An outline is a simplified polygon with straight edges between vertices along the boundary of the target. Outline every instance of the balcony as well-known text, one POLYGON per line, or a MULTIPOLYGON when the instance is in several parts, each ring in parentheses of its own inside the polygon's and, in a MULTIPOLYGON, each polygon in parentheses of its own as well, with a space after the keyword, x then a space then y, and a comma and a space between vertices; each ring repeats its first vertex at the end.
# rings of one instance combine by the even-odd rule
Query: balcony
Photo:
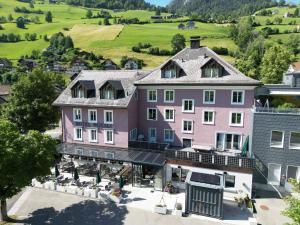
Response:
POLYGON ((158 151, 165 154, 167 160, 172 162, 179 161, 184 161, 184 162, 201 166, 201 165, 215 168, 217 167, 222 168, 226 167, 239 168, 251 169, 255 168, 255 160, 248 155, 247 157, 242 157, 239 151, 223 151, 213 150, 209 151, 205 150, 201 151, 202 150, 196 152, 193 148, 177 148, 171 147, 167 144, 163 143, 150 143, 145 141, 139 142, 141 141, 129 141, 129 148, 138 149, 146 149, 152 151, 158 151))
POLYGON ((283 109, 277 108, 260 107, 254 107, 253 110, 254 113, 261 113, 278 114, 287 114, 296 115, 300 115, 300 109, 298 108, 283 109))

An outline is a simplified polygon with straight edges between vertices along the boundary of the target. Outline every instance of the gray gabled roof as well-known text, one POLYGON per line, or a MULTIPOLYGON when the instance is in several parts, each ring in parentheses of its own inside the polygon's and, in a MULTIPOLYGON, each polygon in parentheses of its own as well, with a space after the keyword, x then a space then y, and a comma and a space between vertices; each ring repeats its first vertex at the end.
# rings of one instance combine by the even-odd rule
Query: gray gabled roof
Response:
POLYGON ((140 80, 135 82, 135 84, 140 85, 186 85, 184 84, 193 85, 243 85, 256 86, 260 84, 260 82, 251 78, 246 76, 207 47, 201 47, 197 49, 186 48, 174 56, 168 61, 161 65, 161 66, 150 73, 147 76, 140 80), (202 72, 201 68, 210 60, 214 60, 223 67, 226 72, 224 76, 216 78, 202 78, 202 72), (186 75, 178 78, 167 79, 161 77, 161 70, 170 60, 174 62, 182 68, 186 75))
POLYGON ((140 72, 134 71, 112 70, 114 71, 83 70, 68 86, 54 102, 53 105, 58 106, 81 106, 104 107, 109 107, 126 108, 128 105, 136 89, 134 85, 134 81, 144 76, 146 72, 138 71, 140 72), (111 100, 107 99, 100 99, 100 93, 99 89, 108 81, 123 87, 125 93, 125 97, 120 99, 111 100), (95 86, 96 94, 95 98, 72 98, 71 89, 77 82, 89 83, 93 82, 95 86))

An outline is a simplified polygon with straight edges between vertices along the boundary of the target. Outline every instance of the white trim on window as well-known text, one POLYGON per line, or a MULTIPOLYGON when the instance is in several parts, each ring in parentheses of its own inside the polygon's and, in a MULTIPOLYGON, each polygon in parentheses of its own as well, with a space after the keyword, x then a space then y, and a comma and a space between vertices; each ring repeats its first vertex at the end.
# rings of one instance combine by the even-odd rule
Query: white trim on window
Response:
POLYGON ((147 120, 153 121, 157 121, 158 117, 158 110, 155 108, 147 108, 147 120), (153 110, 157 111, 156 112, 156 118, 154 119, 150 119, 149 116, 149 111, 150 109, 153 110))
POLYGON ((113 110, 104 110, 104 124, 113 124, 114 119, 113 118, 113 110), (110 113, 111 111, 111 120, 113 121, 108 121, 106 117, 106 113, 110 113))
POLYGON ((93 143, 97 143, 98 141, 98 129, 96 128, 88 128, 89 142, 93 143), (94 141, 92 138, 92 131, 95 131, 96 133, 96 138, 94 141))
POLYGON ((194 132, 194 121, 189 119, 183 119, 182 122, 182 133, 189 133, 190 134, 194 132), (191 130, 186 130, 185 132, 184 127, 184 122, 191 122, 191 130))
POLYGON ((240 138, 239 143, 240 141, 238 148, 238 150, 242 150, 241 149, 243 145, 244 140, 244 136, 240 133, 236 132, 220 131, 217 131, 215 134, 215 148, 221 150, 235 150, 237 149, 227 148, 226 147, 226 141, 227 135, 232 135, 231 146, 232 147, 233 147, 234 139, 234 137, 233 136, 236 135, 236 136, 240 136, 240 138), (222 148, 218 148, 218 134, 223 135, 224 135, 224 139, 222 141, 222 148))
POLYGON ((151 90, 147 90, 147 102, 157 102, 158 97, 157 94, 157 90, 155 89, 149 89, 151 90), (155 92, 155 100, 150 100, 150 92, 155 92))
POLYGON ((230 112, 229 117, 229 126, 239 127, 243 127, 244 125, 244 113, 242 112, 230 112), (241 114, 241 123, 232 123, 232 114, 241 114))
POLYGON ((181 137, 181 141, 182 145, 181 147, 185 147, 183 145, 183 139, 191 140, 191 146, 193 146, 193 138, 187 137, 181 137))
POLYGON ((283 148, 284 144, 284 140, 285 132, 284 131, 276 130, 271 130, 270 139, 270 147, 273 148, 283 148), (282 134, 282 136, 281 145, 272 145, 272 133, 275 132, 281 132, 282 134))
POLYGON ((82 122, 82 117, 83 117, 82 113, 82 109, 80 108, 73 108, 73 121, 76 122, 82 122), (77 109, 80 113, 80 119, 76 119, 76 117, 77 111, 76 113, 77 109))
POLYGON ((74 127, 74 134, 73 139, 76 141, 83 141, 83 128, 81 127, 74 127), (81 137, 79 138, 77 138, 77 129, 80 129, 81 131, 81 137))
POLYGON ((104 132, 104 143, 107 144, 114 144, 114 130, 110 129, 105 129, 104 132), (111 139, 113 140, 107 140, 108 135, 107 137, 108 132, 111 132, 111 139))
POLYGON ((170 122, 174 122, 175 120, 175 109, 173 108, 165 108, 164 111, 164 121, 170 122), (166 111, 168 110, 173 111, 173 118, 171 119, 167 119, 166 116, 166 111))
POLYGON ((182 99, 182 112, 187 113, 194 113, 195 109, 195 103, 194 99, 182 99), (190 110, 186 110, 184 109, 185 105, 185 101, 191 101, 192 103, 192 109, 190 110))
POLYGON ((299 133, 300 135, 300 131, 292 131, 290 132, 289 143, 289 149, 296 150, 300 150, 300 145, 299 143, 299 147, 291 147, 291 141, 292 133, 299 133))
POLYGON ((234 105, 244 105, 245 95, 245 90, 232 90, 231 93, 231 104, 234 105), (233 93, 235 92, 242 93, 242 101, 240 102, 233 102, 233 93))
POLYGON ((97 123, 97 110, 95 109, 88 109, 88 122, 91 123, 97 123), (91 119, 90 114, 91 112, 95 112, 95 120, 89 120, 91 119))
POLYGON ((174 137, 175 133, 174 130, 170 129, 164 129, 164 142, 168 142, 169 143, 174 141, 174 137), (166 131, 171 131, 173 135, 172 134, 172 139, 166 139, 166 131))
POLYGON ((155 128, 148 128, 148 141, 151 143, 155 143, 157 140, 157 129, 155 128), (151 137, 151 135, 150 135, 152 130, 156 131, 153 133, 155 133, 155 137, 151 137))
POLYGON ((298 180, 300 179, 300 166, 292 165, 288 164, 287 166, 286 164, 286 176, 287 182, 289 178, 288 175, 288 167, 293 167, 297 168, 298 172, 297 170, 298 173, 295 175, 299 175, 295 178, 292 178, 298 180))
POLYGON ((282 165, 277 163, 268 163, 268 173, 267 178, 268 184, 277 185, 281 184, 280 183, 281 173, 282 169, 282 165), (279 178, 277 179, 280 181, 277 182, 269 181, 269 177, 270 165, 276 165, 280 166, 279 178))
POLYGON ((214 125, 215 123, 215 116, 216 112, 214 110, 210 110, 204 109, 202 112, 202 124, 209 125, 214 125), (206 122, 205 119, 205 113, 208 112, 213 113, 212 120, 212 122, 206 122))
POLYGON ((203 90, 203 104, 215 104, 216 94, 216 90, 203 90), (213 92, 213 95, 214 97, 212 102, 208 101, 205 101, 205 96, 206 92, 213 92))
POLYGON ((174 103, 175 101, 175 90, 164 90, 164 103, 174 103), (168 92, 172 92, 173 94, 173 99, 171 102, 170 100, 166 100, 166 95, 167 97, 166 93, 168 92))

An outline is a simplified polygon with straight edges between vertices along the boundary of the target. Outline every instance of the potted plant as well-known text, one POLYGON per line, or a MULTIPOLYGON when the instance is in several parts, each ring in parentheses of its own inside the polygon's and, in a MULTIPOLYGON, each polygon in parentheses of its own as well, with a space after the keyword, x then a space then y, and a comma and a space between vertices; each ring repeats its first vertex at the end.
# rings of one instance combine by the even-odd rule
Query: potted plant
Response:
POLYGON ((154 210, 155 213, 166 215, 167 213, 167 206, 164 204, 156 204, 154 210))
POLYGON ((253 205, 252 201, 247 194, 245 198, 244 197, 244 202, 248 210, 253 214, 253 205))
POLYGON ((182 204, 180 203, 176 203, 174 213, 176 216, 182 216, 182 204))
POLYGON ((171 181, 167 182, 167 183, 164 189, 164 192, 167 192, 171 194, 172 193, 174 193, 174 186, 173 186, 171 181))
POLYGON ((244 209, 244 205, 245 201, 244 203, 244 198, 240 197, 234 197, 235 203, 236 201, 238 206, 242 211, 244 209))

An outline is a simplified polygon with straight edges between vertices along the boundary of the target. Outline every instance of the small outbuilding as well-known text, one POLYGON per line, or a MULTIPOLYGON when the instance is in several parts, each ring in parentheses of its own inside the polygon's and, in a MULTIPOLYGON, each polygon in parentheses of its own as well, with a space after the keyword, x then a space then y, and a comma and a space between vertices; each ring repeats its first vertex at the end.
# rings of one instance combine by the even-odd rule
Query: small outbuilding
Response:
POLYGON ((224 183, 222 175, 218 175, 199 173, 190 171, 187 176, 186 181, 186 198, 185 211, 188 215, 190 213, 222 219, 223 217, 223 197, 224 183))

